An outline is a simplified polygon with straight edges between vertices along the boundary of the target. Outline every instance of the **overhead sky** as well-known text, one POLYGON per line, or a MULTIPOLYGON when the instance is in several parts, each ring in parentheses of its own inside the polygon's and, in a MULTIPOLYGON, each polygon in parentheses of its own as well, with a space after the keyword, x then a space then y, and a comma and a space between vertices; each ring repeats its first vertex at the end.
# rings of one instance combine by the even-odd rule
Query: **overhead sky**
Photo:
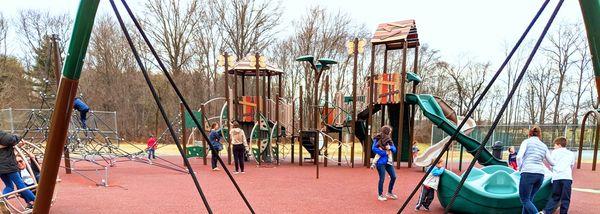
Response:
MULTIPOLYGON (((408 19, 415 19, 417 24, 421 41, 441 51, 442 56, 448 60, 452 60, 467 56, 483 61, 487 61, 497 64, 503 59, 505 46, 514 44, 543 2, 542 0, 416 0, 409 1, 401 0, 281 0, 284 8, 283 23, 288 23, 300 17, 307 11, 309 7, 318 5, 332 11, 344 11, 352 17, 355 24, 364 24, 374 31, 378 23, 408 19)), ((7 17, 15 17, 19 10, 31 8, 38 9, 47 9, 55 13, 67 12, 74 16, 79 0, 0 0, 2 4, 0 11, 7 17)), ((581 22, 581 13, 578 1, 574 0, 566 0, 555 23, 566 22, 574 23, 581 22)), ((558 0, 551 0, 544 14, 540 19, 534 30, 530 34, 529 39, 536 39, 558 0)), ((110 8, 108 1, 101 0, 100 13, 108 13, 110 8)), ((13 43, 9 50, 13 53, 21 49, 13 43)), ((10 38, 15 40, 14 32, 10 38)), ((285 31, 280 33, 285 36, 285 31)))

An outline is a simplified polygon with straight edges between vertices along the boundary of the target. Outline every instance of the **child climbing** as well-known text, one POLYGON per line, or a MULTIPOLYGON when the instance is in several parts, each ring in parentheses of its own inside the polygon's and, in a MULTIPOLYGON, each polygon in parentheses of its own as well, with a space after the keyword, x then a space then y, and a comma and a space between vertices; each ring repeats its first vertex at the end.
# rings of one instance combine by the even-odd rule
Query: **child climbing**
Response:
POLYGON ((514 146, 512 146, 508 148, 509 155, 508 157, 509 165, 512 169, 517 170, 518 170, 517 166, 517 162, 516 158, 517 154, 515 151, 515 150, 514 146))
POLYGON ((74 106, 73 106, 75 110, 79 111, 80 115, 80 120, 82 128, 86 129, 87 127, 86 120, 87 122, 87 114, 90 109, 89 107, 81 98, 77 97, 74 101, 74 106))
POLYGON ((396 148, 393 143, 391 139, 391 135, 392 131, 391 127, 386 125, 381 128, 379 133, 373 138, 373 142, 372 151, 379 156, 375 162, 379 177, 378 186, 378 200, 385 201, 389 198, 390 199, 396 200, 397 196, 393 193, 393 189, 396 178, 396 176, 393 165, 393 153, 396 152, 396 148), (385 179, 385 175, 387 171, 390 178, 387 195, 383 195, 383 186, 385 179), (379 147, 383 144, 383 149, 379 147))
POLYGON ((422 193, 419 198, 419 201, 414 210, 420 210, 421 206, 422 207, 429 212, 429 207, 432 202, 434 198, 435 191, 437 190, 439 182, 439 178, 444 171, 444 162, 440 159, 436 165, 430 167, 434 167, 428 176, 423 183, 422 193))
POLYGON ((554 149, 551 153, 551 157, 555 164, 552 168, 552 194, 543 212, 549 214, 554 212, 559 204, 560 202, 560 213, 564 214, 568 213, 570 201, 572 180, 573 180, 572 174, 572 170, 575 164, 575 156, 572 151, 570 151, 566 148, 567 140, 565 137, 559 137, 554 140, 554 149))

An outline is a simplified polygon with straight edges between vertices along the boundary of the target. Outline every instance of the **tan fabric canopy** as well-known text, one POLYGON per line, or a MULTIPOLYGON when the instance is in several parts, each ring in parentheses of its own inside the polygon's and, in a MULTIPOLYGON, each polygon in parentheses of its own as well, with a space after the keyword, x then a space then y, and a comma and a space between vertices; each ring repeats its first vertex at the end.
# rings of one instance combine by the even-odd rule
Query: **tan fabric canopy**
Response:
MULTIPOLYGON (((235 63, 233 67, 229 69, 229 74, 234 74, 244 76, 256 76, 256 68, 254 64, 250 62, 249 58, 245 58, 235 63)), ((259 75, 262 76, 270 76, 279 75, 283 74, 283 71, 272 64, 268 62, 266 62, 266 68, 260 68, 259 71, 259 75)))

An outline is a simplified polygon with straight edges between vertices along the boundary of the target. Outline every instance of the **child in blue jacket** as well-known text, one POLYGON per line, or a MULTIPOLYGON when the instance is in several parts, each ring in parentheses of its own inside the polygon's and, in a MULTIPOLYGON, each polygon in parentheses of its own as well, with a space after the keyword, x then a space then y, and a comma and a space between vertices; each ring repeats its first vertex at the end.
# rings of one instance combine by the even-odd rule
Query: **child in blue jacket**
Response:
POLYGON ((444 163, 442 159, 434 166, 430 166, 434 168, 423 183, 422 192, 420 196, 419 201, 415 209, 418 210, 422 207, 429 212, 429 207, 432 202, 434 198, 435 190, 437 190, 440 176, 444 173, 444 163))
POLYGON ((391 127, 386 125, 380 129, 380 133, 376 135, 373 139, 372 151, 380 157, 377 160, 375 165, 378 172, 379 177, 378 186, 378 200, 385 201, 389 198, 390 199, 396 200, 397 196, 392 193, 394 184, 396 179, 396 176, 393 165, 393 155, 390 155, 396 152, 396 148, 393 143, 391 139, 391 134, 392 130, 391 127), (387 194, 383 196, 383 184, 385 180, 385 176, 386 172, 390 175, 390 180, 387 194))

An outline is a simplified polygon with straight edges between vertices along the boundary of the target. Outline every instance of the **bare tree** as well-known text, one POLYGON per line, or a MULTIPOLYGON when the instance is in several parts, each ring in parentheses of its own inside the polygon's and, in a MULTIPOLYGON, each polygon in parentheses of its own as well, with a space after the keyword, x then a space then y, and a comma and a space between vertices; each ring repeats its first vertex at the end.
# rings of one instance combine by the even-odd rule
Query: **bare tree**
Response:
POLYGON ((258 51, 265 50, 274 40, 274 36, 276 28, 279 24, 282 13, 280 2, 263 1, 253 0, 236 0, 226 1, 212 0, 210 9, 215 11, 217 16, 220 21, 218 24, 223 36, 223 41, 228 49, 233 51, 234 55, 239 59, 243 58, 252 51, 258 51))
POLYGON ((589 50, 588 43, 584 41, 581 46, 577 49, 576 53, 579 60, 575 64, 577 71, 576 81, 573 83, 576 87, 575 91, 571 97, 573 99, 573 124, 578 124, 579 112, 581 105, 582 99, 586 90, 592 90, 591 85, 589 80, 593 79, 591 73, 590 68, 591 56, 589 50))
POLYGON ((560 118, 560 113, 561 99, 563 94, 564 84, 567 77, 566 73, 575 62, 573 56, 579 48, 578 47, 582 41, 580 38, 581 36, 580 29, 582 28, 578 25, 570 24, 559 24, 556 32, 555 32, 548 37, 549 45, 543 49, 546 54, 548 59, 552 66, 552 71, 557 73, 558 79, 558 87, 554 93, 556 98, 554 109, 553 120, 554 124, 558 123, 560 118))
MULTIPOLYGON (((556 86, 559 78, 555 72, 552 72, 551 68, 549 68, 543 65, 540 65, 528 73, 527 77, 530 88, 526 97, 529 102, 533 102, 536 104, 527 104, 529 105, 528 109, 532 110, 533 109, 539 111, 539 119, 537 122, 540 124, 545 124, 548 110, 553 102, 554 102, 557 94, 552 92, 556 90, 556 86)), ((532 115, 530 112, 530 118, 532 115)))
POLYGON ((145 3, 147 15, 145 16, 144 23, 149 28, 146 28, 154 42, 158 44, 158 49, 160 56, 166 56, 167 64, 170 68, 170 70, 176 77, 181 75, 185 68, 191 64, 193 55, 192 47, 191 43, 194 36, 194 31, 199 25, 200 20, 197 15, 200 13, 200 5, 198 0, 192 0, 185 3, 175 0, 152 0, 145 3))
POLYGON ((29 68, 33 65, 36 55, 35 54, 39 52, 43 45, 47 40, 46 38, 52 34, 56 34, 60 37, 59 46, 60 53, 64 53, 64 48, 70 39, 69 34, 73 22, 68 13, 53 15, 48 11, 42 11, 31 9, 29 10, 24 10, 20 11, 15 21, 17 26, 17 32, 20 36, 19 37, 25 49, 30 49, 25 56, 26 67, 29 68))
MULTIPOLYGON (((6 56, 7 54, 7 47, 6 42, 8 30, 8 25, 7 21, 4 17, 2 13, 0 13, 0 50, 4 50, 3 51, 2 55, 6 56)), ((5 63, 4 60, 3 63, 5 63)))

